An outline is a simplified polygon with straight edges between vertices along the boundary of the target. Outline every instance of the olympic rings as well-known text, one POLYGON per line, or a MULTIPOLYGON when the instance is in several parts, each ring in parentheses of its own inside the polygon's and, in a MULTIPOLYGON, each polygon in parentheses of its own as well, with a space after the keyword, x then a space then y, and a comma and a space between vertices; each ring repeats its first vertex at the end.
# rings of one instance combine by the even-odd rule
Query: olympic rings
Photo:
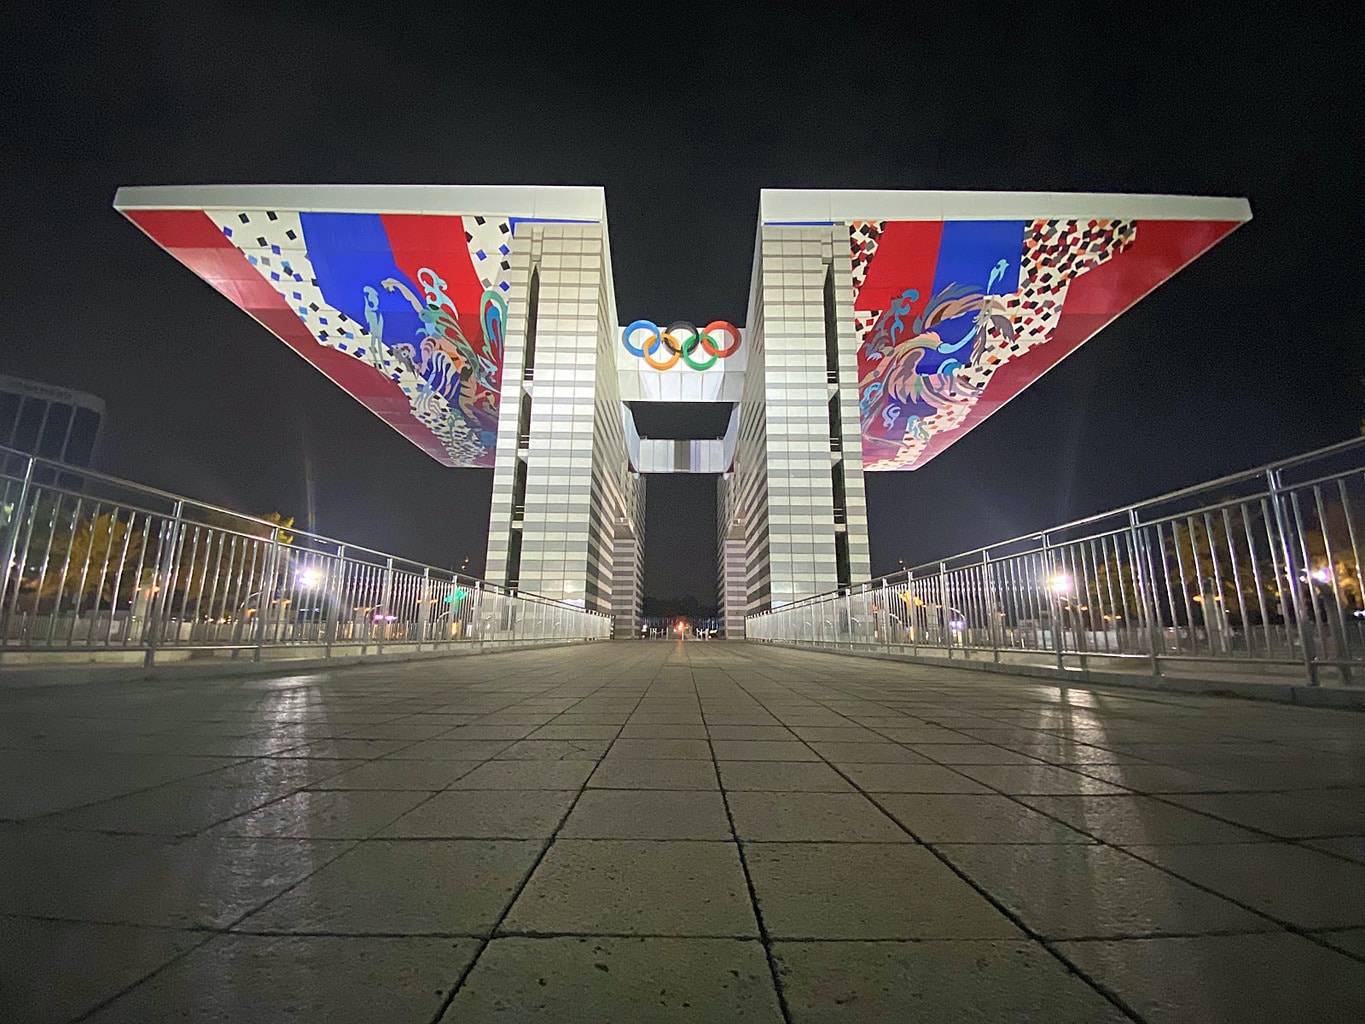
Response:
POLYGON ((633 322, 624 329, 622 337, 623 345, 630 354, 645 361, 652 368, 661 372, 670 369, 681 361, 692 370, 704 371, 715 365, 717 361, 728 357, 739 349, 741 342, 740 332, 731 324, 722 320, 713 321, 700 331, 690 323, 679 321, 662 330, 651 321, 643 319, 633 322), (648 333, 640 345, 632 344, 632 336, 641 329, 648 333), (708 358, 694 358, 698 349, 702 350, 708 358))

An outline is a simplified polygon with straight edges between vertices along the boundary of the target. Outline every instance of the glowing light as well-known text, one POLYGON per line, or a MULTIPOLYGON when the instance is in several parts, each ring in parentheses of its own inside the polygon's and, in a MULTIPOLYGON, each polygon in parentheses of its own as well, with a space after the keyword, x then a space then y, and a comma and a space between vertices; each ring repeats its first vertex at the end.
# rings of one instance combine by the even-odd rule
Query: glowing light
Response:
POLYGON ((295 581, 297 586, 301 589, 309 590, 319 587, 323 581, 323 573, 319 570, 315 568, 305 568, 298 571, 295 581))
POLYGON ((1072 584, 1071 578, 1065 573, 1059 573, 1050 579, 1048 586, 1055 594, 1064 594, 1070 592, 1072 584))
POLYGON ((1319 568, 1311 573, 1312 579, 1320 583, 1327 583, 1331 581, 1332 576, 1330 570, 1326 568, 1319 568))

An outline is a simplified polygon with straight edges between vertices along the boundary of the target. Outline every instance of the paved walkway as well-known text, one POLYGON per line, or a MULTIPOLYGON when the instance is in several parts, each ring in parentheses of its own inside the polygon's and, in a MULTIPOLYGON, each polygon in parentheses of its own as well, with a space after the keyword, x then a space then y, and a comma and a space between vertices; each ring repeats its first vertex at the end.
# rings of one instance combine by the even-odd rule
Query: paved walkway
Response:
POLYGON ((1218 1021, 1365 1020, 1365 716, 1212 698, 1079 690, 968 673, 732 644, 627 643, 249 680, 0 687, 0 1021, 465 1022, 542 1020, 599 1022, 1218 1021))

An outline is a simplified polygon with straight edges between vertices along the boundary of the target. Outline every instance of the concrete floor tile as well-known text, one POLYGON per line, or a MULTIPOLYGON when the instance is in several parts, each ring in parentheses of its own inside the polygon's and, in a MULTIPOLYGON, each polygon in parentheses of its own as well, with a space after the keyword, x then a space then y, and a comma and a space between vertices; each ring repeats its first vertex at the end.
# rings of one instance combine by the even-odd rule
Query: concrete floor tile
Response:
POLYGON ((1361 960, 1365 960, 1365 928, 1357 928, 1338 931, 1322 932, 1316 933, 1316 937, 1321 941, 1350 954, 1361 960))
POLYGON ((684 723, 679 722, 671 723, 646 721, 641 722, 634 717, 621 728, 620 739, 696 739, 705 740, 708 735, 705 725, 699 719, 694 722, 684 723))
POLYGON ((1157 764, 1088 764, 1076 766, 1082 773, 1128 789, 1144 793, 1166 794, 1207 792, 1245 788, 1242 784, 1206 773, 1157 764))
POLYGON ((0 1020, 29 1024, 63 1024, 77 1018, 187 950, 205 941, 209 936, 202 932, 61 921, 46 921, 0 916, 0 1020))
POLYGON ((611 744, 611 740, 533 740, 529 739, 514 743, 496 755, 494 760, 525 760, 548 761, 582 760, 595 761, 601 758, 611 744))
POLYGON ((869 743, 885 744, 887 740, 878 733, 860 726, 846 725, 844 726, 795 726, 792 730, 798 738, 809 743, 824 742, 869 743))
POLYGON ((1059 952, 1097 982, 1111 991, 1151 1024, 1202 1024, 1209 1021, 1236 1021, 1240 1024, 1281 1024, 1288 1021, 1345 1022, 1365 1020, 1365 965, 1296 935, 1284 933, 1058 943, 1059 952))
POLYGON ((845 742, 817 741, 811 745, 822 758, 839 765, 856 764, 929 764, 928 758, 893 743, 845 742))
POLYGON ((49 827, 173 836, 194 834, 266 804, 286 794, 294 788, 222 788, 175 783, 45 818, 42 823, 49 827))
POLYGON ((1096 845, 1068 844, 1040 845, 944 845, 937 847, 958 869, 1042 936, 1051 939, 1273 929, 1268 921, 1115 849, 1096 845))
POLYGON ((720 760, 718 765, 723 787, 728 791, 805 792, 850 792, 854 788, 828 765, 817 761, 780 762, 774 761, 730 761, 720 760))
POLYGON ((714 749, 716 760, 741 761, 818 761, 818 756, 806 744, 793 740, 772 741, 766 740, 729 740, 713 739, 711 744, 714 749))
POLYGON ((353 790, 306 790, 285 797, 216 826, 208 835, 318 839, 364 839, 426 799, 426 793, 407 791, 353 790))
POLYGON ((1307 929, 1354 926, 1365 926, 1365 866, 1292 844, 1264 843, 1186 846, 1133 846, 1133 852, 1187 879, 1293 925, 1307 929))
POLYGON ((478 940, 467 938, 219 935, 89 1018, 95 1024, 137 1024, 160 1019, 249 1024, 366 1024, 379 1020, 401 1024, 427 1022, 439 1011, 447 991, 478 950, 478 940))
POLYGON ((582 788, 595 766, 591 761, 569 760, 565 761, 491 761, 462 776, 452 784, 451 789, 561 789, 576 790, 582 788))
POLYGON ((377 760, 340 772, 309 786, 312 790, 359 790, 363 789, 437 791, 445 788, 483 763, 475 760, 432 760, 410 761, 377 760))
POLYGON ((856 939, 1022 938, 1024 933, 924 847, 893 844, 816 843, 746 844, 746 859, 765 926, 773 938, 856 939))
POLYGON ((712 1021, 780 1024, 782 1017, 763 947, 753 940, 690 938, 536 938, 504 937, 492 941, 442 1019, 445 1024, 537 1020, 566 1022, 578 1020, 619 1024, 648 1021, 660 1024, 695 1024, 712 1021))
POLYGON ((611 746, 610 752, 613 757, 624 758, 712 760, 709 742, 702 739, 656 739, 617 739, 611 746))
POLYGON ((708 731, 711 739, 729 741, 770 741, 793 742, 795 738, 790 730, 780 725, 758 725, 754 726, 734 725, 710 725, 708 731))
POLYGON ((1018 798, 1024 803, 1111 844, 1124 845, 1254 842, 1269 838, 1150 797, 1135 795, 1073 796, 1028 796, 1018 798))
POLYGON ((576 793, 566 790, 448 790, 431 797, 378 832, 375 838, 482 839, 547 839, 554 833, 574 799, 576 793))
POLYGON ((1123 794, 1125 790, 1100 780, 1051 765, 962 765, 957 769, 967 776, 1010 795, 1040 795, 1123 794))
POLYGON ((729 791, 784 793, 847 793, 853 791, 853 786, 828 765, 818 760, 718 760, 722 786, 729 791))
POLYGON ((1313 848, 1365 863, 1365 836, 1359 835, 1330 838, 1305 840, 1300 844, 1313 848))
POLYGON ((329 841, 193 837, 184 839, 58 831, 19 826, 0 831, 0 861, 7 869, 0 876, 0 912, 106 923, 162 926, 224 928, 341 854, 351 844, 329 841))
POLYGON ((1034 758, 1005 748, 987 744, 969 743, 942 743, 920 744, 911 744, 912 751, 931 761, 949 765, 1037 764, 1034 758))
POLYGON ((466 740, 443 738, 420 741, 402 748, 386 756, 390 759, 399 760, 429 759, 478 760, 491 758, 512 744, 512 740, 466 740))
POLYGON ((649 725, 666 724, 704 726, 703 720, 699 711, 678 710, 674 711, 648 711, 641 709, 631 714, 628 720, 627 725, 649 725))
POLYGON ((913 841, 897 825, 860 793, 790 792, 736 792, 727 795, 737 834, 743 840, 761 841, 832 842, 875 842, 908 843, 913 841))
POLYGON ((907 724, 890 724, 875 727, 887 740, 914 745, 921 744, 951 744, 976 745, 978 740, 953 730, 921 725, 907 724))
POLYGON ((504 740, 513 741, 522 739, 537 730, 535 726, 525 725, 486 723, 469 723, 445 732, 440 738, 459 741, 478 740, 504 740))
POLYGON ((977 1024, 1015 1024, 1026 1021, 1053 1024, 1119 1024, 1129 1019, 1036 943, 1009 941, 901 942, 775 943, 774 956, 793 1024, 827 1024, 838 1020, 866 1024, 907 1024, 912 1021, 973 1022, 977 1024))
POLYGON ((849 763, 840 765, 840 769, 859 787, 869 792, 889 792, 983 794, 991 792, 987 787, 950 768, 932 764, 857 764, 849 763))
POLYGON ((247 932, 410 935, 427 934, 480 935, 489 931, 541 851, 543 841, 405 841, 371 840, 358 845, 244 921, 236 929, 247 932))
POLYGON ((613 752, 600 762, 588 782, 589 788, 616 789, 685 790, 716 790, 718 786, 714 764, 709 761, 686 759, 660 759, 616 756, 613 752))
POLYGON ((1085 843, 1094 841, 1076 831, 1006 797, 992 794, 982 795, 884 793, 878 795, 878 801, 902 824, 921 841, 927 843, 1085 843))
POLYGON ((261 758, 221 768, 196 777, 193 782, 215 787, 248 788, 270 790, 281 789, 285 791, 309 786, 370 762, 355 760, 261 758))
POLYGON ((623 934, 755 937, 758 931, 736 845, 724 842, 668 842, 561 839, 553 844, 512 907, 502 927, 503 932, 579 934, 623 934))
POLYGON ((718 790, 710 788, 690 791, 593 789, 583 793, 560 834, 564 838, 611 839, 662 839, 727 840, 732 838, 724 802, 718 790))
POLYGON ((1169 799, 1173 803, 1285 838, 1306 838, 1348 835, 1365 832, 1365 790, 1342 789, 1283 793, 1174 794, 1169 799))
POLYGON ((327 759, 352 759, 367 760, 393 753, 411 745, 415 742, 422 743, 426 741, 376 739, 329 738, 312 740, 303 744, 290 746, 275 752, 271 755, 292 758, 327 759))
POLYGON ((163 783, 206 775, 234 764, 240 763, 240 759, 178 756, 147 756, 85 752, 9 750, 0 752, 0 818, 16 819, 81 807, 96 801, 127 794, 163 783))
POLYGON ((612 725, 559 724, 552 722, 530 733, 526 738, 530 740, 609 740, 614 739, 623 726, 612 725))

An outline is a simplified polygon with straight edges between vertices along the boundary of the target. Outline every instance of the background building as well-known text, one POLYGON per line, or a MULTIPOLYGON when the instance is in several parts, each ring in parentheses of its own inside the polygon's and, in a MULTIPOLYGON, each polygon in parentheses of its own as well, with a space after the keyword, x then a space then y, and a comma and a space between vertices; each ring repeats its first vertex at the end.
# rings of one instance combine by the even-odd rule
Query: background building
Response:
POLYGON ((97 448, 105 415, 105 403, 97 397, 82 392, 0 374, 0 445, 45 458, 84 467, 90 465, 97 448))

